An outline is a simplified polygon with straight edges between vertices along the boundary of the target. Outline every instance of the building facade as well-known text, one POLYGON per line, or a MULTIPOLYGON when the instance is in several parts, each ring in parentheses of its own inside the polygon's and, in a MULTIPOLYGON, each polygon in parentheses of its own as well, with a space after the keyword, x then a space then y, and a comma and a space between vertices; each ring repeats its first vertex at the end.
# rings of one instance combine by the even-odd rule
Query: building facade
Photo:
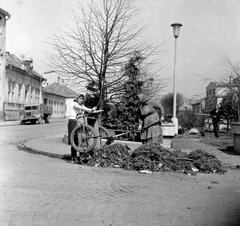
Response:
POLYGON ((200 100, 199 100, 192 104, 192 109, 194 113, 205 113, 205 98, 204 98, 200 100))
POLYGON ((206 88, 206 94, 205 105, 205 109, 206 113, 208 113, 216 107, 216 105, 222 102, 223 98, 229 90, 229 88, 225 85, 218 84, 215 82, 210 82, 206 88))
POLYGON ((67 116, 69 116, 69 109, 72 102, 76 95, 76 92, 75 92, 69 88, 64 85, 60 84, 60 80, 57 82, 55 82, 47 86, 42 88, 43 98, 43 102, 48 105, 51 105, 53 108, 53 113, 52 118, 64 118, 67 116))
POLYGON ((10 20, 10 14, 6 11, 0 8, 0 121, 3 121, 4 119, 4 107, 5 97, 7 93, 6 86, 5 70, 6 54, 5 56, 6 48, 6 23, 9 18, 10 20))
POLYGON ((41 85, 44 79, 40 74, 33 69, 33 60, 31 59, 25 60, 21 60, 13 54, 6 52, 6 67, 5 71, 6 75, 5 88, 5 100, 3 104, 3 120, 20 120, 23 114, 23 109, 24 105, 29 104, 38 104, 42 103, 42 96, 41 85))

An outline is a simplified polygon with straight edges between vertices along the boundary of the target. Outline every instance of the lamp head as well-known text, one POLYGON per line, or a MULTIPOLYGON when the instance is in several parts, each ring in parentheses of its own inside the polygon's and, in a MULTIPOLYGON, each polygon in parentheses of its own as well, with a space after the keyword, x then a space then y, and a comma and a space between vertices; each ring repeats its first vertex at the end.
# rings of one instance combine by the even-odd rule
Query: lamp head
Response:
POLYGON ((178 37, 180 32, 180 27, 183 25, 179 23, 175 23, 171 25, 173 28, 173 34, 176 39, 178 37))

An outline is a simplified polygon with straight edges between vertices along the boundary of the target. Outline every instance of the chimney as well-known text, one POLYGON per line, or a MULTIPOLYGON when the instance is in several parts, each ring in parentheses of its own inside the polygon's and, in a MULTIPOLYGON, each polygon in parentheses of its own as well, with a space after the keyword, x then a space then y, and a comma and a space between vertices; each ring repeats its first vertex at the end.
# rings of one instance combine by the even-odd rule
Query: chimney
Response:
POLYGON ((60 84, 60 76, 58 76, 58 84, 60 84))
POLYGON ((229 83, 231 84, 233 82, 232 78, 233 80, 233 76, 230 76, 230 80, 229 83))
POLYGON ((33 61, 34 60, 31 59, 23 61, 24 66, 25 68, 24 69, 28 72, 30 72, 33 68, 33 61))

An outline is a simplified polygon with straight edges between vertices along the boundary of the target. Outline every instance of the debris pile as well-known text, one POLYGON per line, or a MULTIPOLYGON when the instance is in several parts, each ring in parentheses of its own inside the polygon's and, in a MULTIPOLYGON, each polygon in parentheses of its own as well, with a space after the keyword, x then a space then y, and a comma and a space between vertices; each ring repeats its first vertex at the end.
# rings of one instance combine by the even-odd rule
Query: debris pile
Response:
POLYGON ((178 151, 168 148, 164 147, 158 143, 152 143, 148 144, 143 144, 138 148, 133 151, 131 155, 129 153, 129 149, 127 146, 119 144, 113 144, 108 146, 104 146, 96 151, 88 163, 88 165, 94 166, 105 167, 117 167, 122 168, 126 170, 137 170, 135 171, 148 170, 153 172, 168 171, 172 171, 193 174, 197 172, 208 173, 225 173, 226 171, 217 158, 213 155, 208 153, 201 150, 195 150, 188 154, 184 152, 178 151))
POLYGON ((190 166, 187 161, 182 161, 179 159, 183 159, 187 158, 187 154, 179 151, 172 150, 168 148, 163 147, 161 144, 157 143, 149 143, 151 144, 146 144, 142 145, 138 148, 132 153, 129 161, 126 165, 125 169, 130 170, 141 170, 162 171, 180 171, 184 168, 186 168, 190 170, 190 166))
POLYGON ((195 150, 188 154, 183 152, 163 147, 160 143, 152 143, 150 144, 145 144, 136 149, 132 154, 130 160, 126 165, 125 169, 130 170, 139 170, 162 171, 169 171, 182 172, 190 174, 193 174, 197 172, 208 173, 219 173, 221 174, 226 172, 226 171, 217 158, 213 155, 201 150, 195 150))
POLYGON ((226 171, 226 170, 222 165, 220 161, 212 154, 205 152, 201 151, 203 150, 198 149, 188 154, 188 158, 193 159, 193 164, 200 172, 207 173, 225 173, 226 171))
POLYGON ((92 166, 103 167, 115 167, 124 168, 126 163, 129 161, 130 155, 128 146, 120 144, 114 144, 110 145, 107 145, 100 148, 95 151, 91 159, 89 160, 88 165, 92 166))

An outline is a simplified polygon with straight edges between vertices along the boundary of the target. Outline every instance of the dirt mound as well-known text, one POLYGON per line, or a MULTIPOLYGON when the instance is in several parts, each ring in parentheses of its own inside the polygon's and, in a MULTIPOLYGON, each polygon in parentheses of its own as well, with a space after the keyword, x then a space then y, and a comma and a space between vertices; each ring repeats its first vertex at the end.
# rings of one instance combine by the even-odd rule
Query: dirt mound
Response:
POLYGON ((213 155, 201 150, 195 150, 188 154, 187 153, 164 147, 158 143, 151 143, 142 145, 138 148, 130 155, 128 147, 126 145, 116 144, 105 146, 97 150, 96 151, 87 165, 103 167, 120 167, 127 170, 149 170, 154 172, 167 171, 171 171, 188 173, 192 174, 197 172, 208 173, 217 173, 222 174, 226 172, 226 171, 217 158, 213 155))
POLYGON ((104 146, 99 149, 95 151, 91 159, 89 160, 88 165, 92 166, 107 167, 117 167, 124 168, 126 163, 129 161, 130 156, 129 149, 126 145, 118 144, 114 144, 110 145, 104 146))

